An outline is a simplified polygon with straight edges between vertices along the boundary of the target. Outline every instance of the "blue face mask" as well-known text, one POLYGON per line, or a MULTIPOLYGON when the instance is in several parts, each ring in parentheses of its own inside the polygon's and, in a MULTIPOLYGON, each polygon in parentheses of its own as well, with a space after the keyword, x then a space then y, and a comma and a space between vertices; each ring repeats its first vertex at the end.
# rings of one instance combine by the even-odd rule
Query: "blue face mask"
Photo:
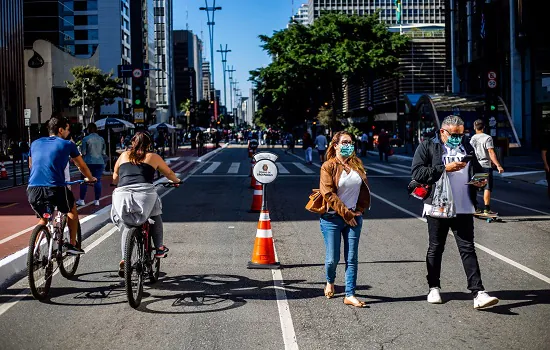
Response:
POLYGON ((446 144, 449 147, 453 149, 458 147, 461 143, 462 141, 462 137, 457 137, 449 136, 447 141, 446 144))
POLYGON ((340 147, 340 154, 344 157, 348 157, 352 155, 354 151, 354 146, 351 144, 342 144, 340 147))

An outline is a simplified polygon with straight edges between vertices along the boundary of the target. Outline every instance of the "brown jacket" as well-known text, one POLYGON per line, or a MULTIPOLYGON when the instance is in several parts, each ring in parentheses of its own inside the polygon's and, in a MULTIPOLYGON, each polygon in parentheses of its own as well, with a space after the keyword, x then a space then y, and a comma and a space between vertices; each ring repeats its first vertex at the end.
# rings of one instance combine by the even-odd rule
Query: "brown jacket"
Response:
MULTIPOLYGON (((321 168, 320 183, 320 191, 327 205, 339 215, 348 223, 354 216, 353 212, 347 208, 337 195, 338 185, 341 174, 344 169, 344 165, 339 162, 337 158, 333 158, 323 163, 321 168)), ((366 175, 360 171, 359 174, 363 181, 356 206, 356 210, 362 212, 366 209, 370 209, 371 196, 366 175)))

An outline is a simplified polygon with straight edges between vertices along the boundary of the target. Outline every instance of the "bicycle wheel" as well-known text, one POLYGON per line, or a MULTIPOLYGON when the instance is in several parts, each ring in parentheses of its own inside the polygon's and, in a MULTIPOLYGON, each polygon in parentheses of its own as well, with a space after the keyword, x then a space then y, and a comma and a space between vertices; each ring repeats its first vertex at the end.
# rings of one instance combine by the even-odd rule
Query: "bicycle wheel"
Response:
POLYGON ((129 304, 134 308, 137 308, 141 302, 143 291, 145 260, 145 252, 143 239, 140 232, 141 228, 132 228, 128 234, 126 242, 125 261, 124 267, 125 271, 125 288, 129 304))
MULTIPOLYGON (((63 254, 61 259, 58 259, 58 265, 62 276, 70 280, 75 274, 79 264, 80 255, 69 255, 71 254, 63 254)), ((81 248, 82 236, 80 223, 78 223, 78 227, 76 241, 76 247, 80 249, 81 248)))
POLYGON ((152 239, 150 235, 149 236, 149 247, 151 247, 149 254, 151 265, 149 269, 149 278, 151 283, 154 283, 158 281, 160 270, 160 258, 155 258, 155 249, 152 249, 152 239))
POLYGON ((37 225, 33 231, 30 238, 27 259, 28 280, 32 295, 38 300, 43 300, 47 297, 51 284, 53 269, 53 263, 48 257, 49 244, 51 236, 47 227, 43 225, 37 225))

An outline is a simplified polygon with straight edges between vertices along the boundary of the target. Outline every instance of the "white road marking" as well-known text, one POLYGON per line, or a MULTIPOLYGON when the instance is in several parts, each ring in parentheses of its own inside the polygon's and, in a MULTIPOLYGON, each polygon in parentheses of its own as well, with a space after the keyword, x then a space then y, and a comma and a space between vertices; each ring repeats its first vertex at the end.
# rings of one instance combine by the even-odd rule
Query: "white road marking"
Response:
POLYGON ((291 163, 302 171, 307 174, 311 174, 315 173, 314 171, 308 168, 304 165, 302 163, 296 162, 291 163))
POLYGON ((382 168, 382 169, 386 169, 403 173, 410 173, 410 170, 405 170, 400 168, 396 168, 392 166, 389 166, 380 164, 376 164, 376 166, 382 168))
POLYGON ((396 166, 407 170, 410 172, 411 170, 411 166, 409 165, 407 165, 409 166, 395 163, 392 163, 392 166, 396 166))
MULTIPOLYGON (((492 256, 517 268, 544 282, 550 284, 550 278, 513 260, 506 257, 480 244, 476 243, 475 244, 476 247, 492 256)), ((376 194, 371 192, 372 196, 397 209, 421 221, 426 222, 426 219, 376 194)), ((549 213, 547 213, 508 202, 497 200, 493 198, 492 200, 500 201, 507 204, 519 207, 529 210, 547 215, 550 215, 549 213)), ((451 232, 449 235, 454 236, 451 232)), ((296 156, 301 159, 303 158, 296 156)))
POLYGON ((283 164, 279 163, 276 163, 277 165, 278 170, 279 174, 288 174, 290 173, 287 168, 285 168, 283 164))
POLYGON ((207 169, 203 171, 203 174, 209 174, 214 172, 221 164, 221 162, 213 162, 207 169))
MULTIPOLYGON (((299 349, 294 328, 284 284, 281 269, 272 269, 272 278, 273 280, 278 309, 285 350, 297 350, 299 349)), ((276 261, 279 261, 274 242, 273 243, 276 261)))
POLYGON ((237 162, 233 162, 230 167, 228 171, 229 174, 237 174, 239 170, 240 165, 241 164, 237 162))
POLYGON ((381 170, 372 166, 368 165, 370 166, 365 166, 366 169, 370 171, 374 171, 383 174, 388 175, 392 174, 392 172, 384 171, 386 170, 381 170))
POLYGON ((494 176, 499 177, 510 177, 528 175, 541 173, 544 173, 544 171, 528 171, 524 172, 512 172, 499 174, 498 172, 495 172, 494 176))
POLYGON ((507 204, 513 206, 517 207, 534 212, 546 215, 550 215, 550 213, 527 207, 516 204, 509 202, 493 198, 490 199, 493 201, 495 201, 507 204))

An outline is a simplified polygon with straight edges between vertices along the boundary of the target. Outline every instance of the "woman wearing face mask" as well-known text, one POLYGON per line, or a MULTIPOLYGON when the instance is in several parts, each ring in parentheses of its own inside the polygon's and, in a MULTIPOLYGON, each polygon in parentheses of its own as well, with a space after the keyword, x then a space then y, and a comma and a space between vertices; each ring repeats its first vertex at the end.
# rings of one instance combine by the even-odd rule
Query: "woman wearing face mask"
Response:
POLYGON ((370 208, 370 191, 368 186, 366 173, 361 161, 354 152, 354 143, 350 134, 346 132, 338 132, 334 136, 326 152, 327 159, 321 168, 320 185, 320 191, 327 205, 328 211, 320 217, 320 226, 324 239, 326 251, 325 267, 327 283, 324 290, 326 298, 334 297, 336 270, 340 255, 340 249, 342 238, 344 242, 345 272, 345 291, 344 304, 359 307, 366 307, 365 303, 358 300, 355 295, 357 275, 359 241, 363 220, 362 215, 365 209, 370 208))

